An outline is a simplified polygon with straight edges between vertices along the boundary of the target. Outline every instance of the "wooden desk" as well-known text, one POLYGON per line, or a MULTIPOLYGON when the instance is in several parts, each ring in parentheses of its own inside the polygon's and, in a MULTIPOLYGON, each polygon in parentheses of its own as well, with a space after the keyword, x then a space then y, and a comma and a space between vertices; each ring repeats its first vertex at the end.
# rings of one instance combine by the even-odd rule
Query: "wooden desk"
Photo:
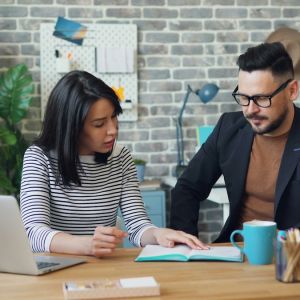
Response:
POLYGON ((154 276, 161 286, 161 297, 148 297, 147 299, 168 299, 172 300, 181 299, 227 300, 237 299, 241 300, 250 299, 300 299, 300 283, 292 283, 288 284, 279 282, 275 279, 274 265, 258 266, 251 266, 246 262, 242 263, 220 262, 165 262, 135 263, 134 259, 140 250, 136 249, 117 249, 114 256, 100 259, 88 258, 88 263, 40 276, 28 276, 0 273, 0 299, 7 300, 36 300, 63 300, 62 282, 72 280, 93 280, 103 278, 113 279, 144 276, 154 276))

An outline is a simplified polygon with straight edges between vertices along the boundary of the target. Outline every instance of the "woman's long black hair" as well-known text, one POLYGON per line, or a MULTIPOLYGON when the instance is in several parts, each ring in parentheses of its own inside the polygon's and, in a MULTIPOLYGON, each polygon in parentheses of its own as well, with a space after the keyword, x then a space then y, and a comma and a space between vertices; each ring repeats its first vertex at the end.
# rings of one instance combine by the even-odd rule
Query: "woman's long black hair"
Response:
POLYGON ((81 186, 81 181, 78 172, 78 167, 81 168, 79 157, 79 137, 89 110, 93 103, 102 98, 109 100, 115 108, 116 116, 123 112, 118 98, 114 91, 100 79, 85 71, 71 71, 60 79, 50 94, 45 113, 42 130, 40 136, 35 140, 34 144, 42 148, 48 156, 52 150, 57 156, 57 167, 51 166, 55 171, 57 184, 61 184, 65 186, 69 186, 73 183, 81 186))

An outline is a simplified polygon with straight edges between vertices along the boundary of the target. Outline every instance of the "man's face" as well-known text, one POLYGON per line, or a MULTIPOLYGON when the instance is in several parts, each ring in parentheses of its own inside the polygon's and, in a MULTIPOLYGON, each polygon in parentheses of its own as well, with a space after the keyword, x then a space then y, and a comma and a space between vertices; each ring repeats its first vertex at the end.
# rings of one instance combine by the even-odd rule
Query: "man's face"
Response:
MULTIPOLYGON (((291 99, 290 84, 271 99, 271 106, 266 108, 259 107, 251 100, 248 106, 242 106, 243 114, 252 127, 253 131, 259 134, 270 135, 276 136, 287 132, 291 125, 293 118, 293 99, 291 99)), ((289 78, 274 78, 272 74, 268 71, 260 71, 246 72, 241 70, 239 73, 238 84, 238 92, 242 94, 250 96, 257 95, 270 95, 282 84, 289 78)))

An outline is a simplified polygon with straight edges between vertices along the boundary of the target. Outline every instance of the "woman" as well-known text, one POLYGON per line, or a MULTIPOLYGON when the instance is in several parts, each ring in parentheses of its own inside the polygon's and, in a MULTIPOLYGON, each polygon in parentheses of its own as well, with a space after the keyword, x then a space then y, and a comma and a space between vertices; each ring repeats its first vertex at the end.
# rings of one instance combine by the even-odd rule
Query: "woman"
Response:
POLYGON ((27 149, 24 158, 21 191, 21 211, 24 224, 34 252, 57 252, 84 255, 93 255, 99 257, 111 253, 127 234, 115 227, 118 208, 120 208, 128 231, 130 241, 137 246, 143 246, 147 244, 159 244, 170 247, 174 246, 175 242, 184 243, 193 248, 207 248, 198 239, 191 235, 178 231, 154 227, 146 214, 139 190, 135 166, 129 151, 125 148, 116 144, 118 129, 118 116, 122 111, 118 98, 112 89, 99 79, 84 71, 72 71, 61 78, 51 93, 46 110, 42 131, 39 137, 32 146, 27 149))

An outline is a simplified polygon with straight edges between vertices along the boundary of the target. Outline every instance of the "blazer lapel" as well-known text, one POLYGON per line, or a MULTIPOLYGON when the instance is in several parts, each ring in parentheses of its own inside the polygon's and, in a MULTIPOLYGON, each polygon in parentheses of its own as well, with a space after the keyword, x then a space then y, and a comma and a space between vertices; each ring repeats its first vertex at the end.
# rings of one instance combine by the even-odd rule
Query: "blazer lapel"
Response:
POLYGON ((288 138, 282 158, 278 176, 277 180, 275 196, 275 211, 284 191, 299 161, 300 157, 300 110, 295 107, 295 115, 293 123, 288 138))

